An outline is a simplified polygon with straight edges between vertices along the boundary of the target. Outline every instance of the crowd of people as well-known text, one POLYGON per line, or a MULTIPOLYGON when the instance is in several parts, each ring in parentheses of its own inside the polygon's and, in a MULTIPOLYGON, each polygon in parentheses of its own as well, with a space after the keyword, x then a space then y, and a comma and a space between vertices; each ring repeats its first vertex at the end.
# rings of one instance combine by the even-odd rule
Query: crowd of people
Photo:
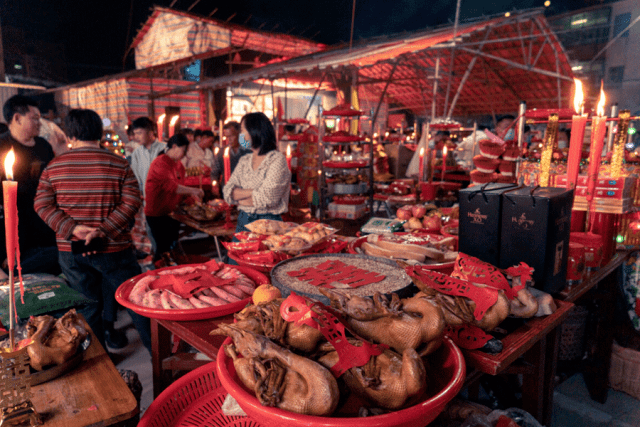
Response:
MULTIPOLYGON (((275 132, 269 119, 262 113, 247 114, 240 123, 228 122, 223 131, 230 150, 232 178, 223 183, 223 148, 210 131, 185 130, 172 136, 167 142, 158 140, 155 123, 149 117, 138 117, 127 129, 136 147, 123 157, 104 149, 101 144, 104 133, 102 119, 94 110, 73 108, 64 119, 64 133, 53 132, 58 146, 64 138, 65 150, 54 150, 52 144, 41 136, 41 115, 36 101, 18 94, 8 99, 2 108, 7 127, 0 130, 0 160, 13 148, 16 159, 13 176, 17 184, 18 233, 22 273, 63 274, 70 287, 93 301, 78 308, 103 346, 118 349, 127 345, 126 335, 114 328, 118 307, 114 293, 123 282, 142 273, 131 232, 138 211, 144 212, 148 234, 152 243, 153 260, 157 261, 178 242, 179 223, 168 215, 187 197, 201 203, 204 193, 202 189, 183 185, 186 168, 197 167, 210 171, 211 177, 221 183, 225 201, 239 207, 238 231, 249 221, 260 218, 277 218, 288 209, 288 193, 291 177, 284 155, 276 150, 275 132)), ((150 320, 128 310, 145 347, 151 351, 150 320)), ((5 251, 0 276, 8 274, 5 251)))

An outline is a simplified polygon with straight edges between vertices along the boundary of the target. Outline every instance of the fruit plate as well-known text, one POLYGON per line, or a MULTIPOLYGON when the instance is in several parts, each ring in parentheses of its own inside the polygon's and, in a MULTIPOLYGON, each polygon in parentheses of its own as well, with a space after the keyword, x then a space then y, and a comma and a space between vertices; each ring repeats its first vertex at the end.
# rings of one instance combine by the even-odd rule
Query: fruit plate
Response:
MULTIPOLYGON (((177 309, 173 310, 144 307, 133 303, 129 300, 129 296, 136 283, 143 278, 150 275, 157 275, 159 271, 175 270, 190 267, 200 266, 202 264, 192 264, 188 265, 183 265, 173 266, 145 272, 126 281, 117 288, 115 296, 117 301, 123 306, 132 310, 138 314, 150 318, 165 320, 201 320, 210 319, 223 316, 242 310, 251 300, 250 296, 240 301, 219 306, 195 309, 177 309)), ((252 268, 246 266, 234 265, 233 267, 255 282, 256 286, 270 282, 269 278, 262 273, 252 268)))
POLYGON ((305 426, 340 427, 423 427, 432 422, 444 409, 447 403, 457 395, 464 383, 466 372, 466 365, 461 351, 450 338, 445 337, 442 346, 428 358, 428 387, 420 403, 407 408, 380 415, 365 417, 357 417, 357 412, 361 406, 367 405, 351 395, 332 417, 323 417, 299 414, 260 404, 254 393, 245 387, 237 376, 232 359, 225 354, 224 347, 232 342, 228 337, 219 350, 217 360, 217 371, 220 382, 230 395, 234 398, 249 417, 260 421, 261 425, 268 427, 290 427, 305 426))

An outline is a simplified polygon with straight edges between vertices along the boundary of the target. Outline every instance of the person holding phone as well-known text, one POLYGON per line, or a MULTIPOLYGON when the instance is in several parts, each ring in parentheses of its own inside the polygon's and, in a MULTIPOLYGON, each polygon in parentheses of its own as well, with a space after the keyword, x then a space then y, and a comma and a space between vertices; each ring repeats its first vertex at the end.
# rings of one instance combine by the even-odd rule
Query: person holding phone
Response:
MULTIPOLYGON (((72 109, 65 119, 65 125, 71 145, 71 150, 53 159, 41 174, 33 208, 55 233, 59 254, 59 264, 71 287, 95 302, 78 308, 101 343, 105 346, 105 332, 110 333, 109 326, 115 321, 116 309, 114 296, 118 287, 127 280, 142 273, 134 252, 130 229, 136 213, 142 204, 140 190, 134 173, 126 160, 99 146, 103 131, 102 121, 98 114, 89 109, 72 109)), ((151 350, 150 327, 149 319, 128 311, 145 347, 151 350)))
POLYGON ((185 169, 181 161, 185 156, 189 141, 185 135, 177 133, 168 140, 166 153, 159 156, 152 162, 147 176, 145 190, 146 203, 144 213, 153 238, 157 244, 153 259, 154 263, 162 259, 163 254, 171 251, 178 239, 180 223, 169 216, 187 196, 191 196, 200 201, 204 196, 204 191, 200 188, 187 187, 181 184, 185 177, 185 169))

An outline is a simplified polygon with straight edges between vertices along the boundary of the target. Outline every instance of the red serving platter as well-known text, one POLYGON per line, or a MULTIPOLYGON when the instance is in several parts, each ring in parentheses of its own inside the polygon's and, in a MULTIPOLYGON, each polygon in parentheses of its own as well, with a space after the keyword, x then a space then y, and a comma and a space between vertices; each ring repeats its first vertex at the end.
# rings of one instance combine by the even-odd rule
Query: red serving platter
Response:
MULTIPOLYGON (((199 266, 202 264, 190 264, 167 267, 160 269, 148 271, 132 278, 126 281, 118 287, 115 294, 116 300, 123 306, 145 317, 163 320, 201 320, 215 318, 234 313, 242 309, 252 301, 250 297, 237 302, 219 306, 197 309, 173 310, 144 307, 133 303, 129 300, 129 295, 137 282, 143 278, 150 275, 157 275, 160 271, 175 270, 191 266, 199 266)), ((255 282, 257 286, 263 284, 271 282, 267 276, 253 268, 239 265, 232 266, 255 282)))
POLYGON ((361 160, 357 161, 343 162, 335 161, 324 161, 322 166, 329 168, 354 168, 365 167, 367 164, 367 160, 361 160))
MULTIPOLYGON (((424 265, 429 269, 438 271, 444 274, 450 274, 453 270, 456 261, 445 262, 425 261, 424 265)), ((363 243, 367 241, 367 236, 363 236, 351 241, 347 247, 347 252, 352 254, 365 253, 363 252, 358 252, 357 249, 361 247, 363 243)), ((418 236, 427 236, 435 238, 437 240, 441 240, 446 237, 438 234, 428 233, 394 233, 398 235, 415 234, 418 236)))

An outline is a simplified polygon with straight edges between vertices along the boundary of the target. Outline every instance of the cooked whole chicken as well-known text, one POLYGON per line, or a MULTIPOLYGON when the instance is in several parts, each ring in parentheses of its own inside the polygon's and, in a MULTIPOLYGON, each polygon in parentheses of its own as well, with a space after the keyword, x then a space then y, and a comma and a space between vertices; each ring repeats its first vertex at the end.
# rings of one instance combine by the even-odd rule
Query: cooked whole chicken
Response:
POLYGON ((246 386, 254 391, 261 404, 303 414, 319 416, 327 416, 333 413, 337 406, 339 398, 338 384, 331 372, 320 364, 309 359, 295 354, 277 345, 265 337, 243 329, 231 324, 221 324, 218 329, 233 339, 233 345, 225 346, 225 351, 228 356, 233 358, 237 375, 246 386), (238 358, 239 353, 244 358, 238 358))
MULTIPOLYGON (((283 300, 281 298, 266 303, 262 303, 257 305, 249 306, 234 316, 237 321, 235 325, 243 330, 247 330, 260 335, 264 335, 273 341, 285 347, 292 348, 305 352, 312 352, 316 348, 318 343, 325 340, 321 332, 314 328, 304 324, 299 324, 285 321, 280 314, 280 306, 283 300)), ((213 335, 220 334, 227 335, 219 330, 221 329, 215 329, 209 333, 213 335)))
POLYGON ((58 365, 63 363, 75 355, 80 344, 87 336, 88 332, 83 323, 79 318, 75 309, 72 309, 57 320, 51 316, 47 315, 35 317, 31 317, 27 325, 27 331, 28 335, 33 341, 27 348, 27 352, 30 358, 30 365, 35 369, 39 371, 50 365, 58 365))
POLYGON ((416 350, 420 356, 428 355, 437 349, 442 343, 443 332, 446 325, 443 310, 433 297, 429 297, 424 292, 419 292, 411 298, 401 299, 394 292, 390 301, 383 295, 377 292, 372 298, 351 295, 339 290, 327 290, 319 288, 322 293, 330 299, 332 307, 340 312, 354 332, 368 340, 388 345, 401 354, 408 348, 416 350))
MULTIPOLYGON (((360 367, 350 368, 340 377, 351 391, 371 402, 375 406, 391 410, 395 410, 411 404, 421 397, 426 389, 426 371, 423 361, 414 349, 408 347, 401 356, 388 348, 380 355, 371 357, 368 363, 360 367)), ((317 362, 330 369, 340 360, 338 354, 330 343, 320 345, 320 350, 328 351, 319 358, 317 362)), ((359 340, 350 340, 352 345, 358 345, 359 340)))

